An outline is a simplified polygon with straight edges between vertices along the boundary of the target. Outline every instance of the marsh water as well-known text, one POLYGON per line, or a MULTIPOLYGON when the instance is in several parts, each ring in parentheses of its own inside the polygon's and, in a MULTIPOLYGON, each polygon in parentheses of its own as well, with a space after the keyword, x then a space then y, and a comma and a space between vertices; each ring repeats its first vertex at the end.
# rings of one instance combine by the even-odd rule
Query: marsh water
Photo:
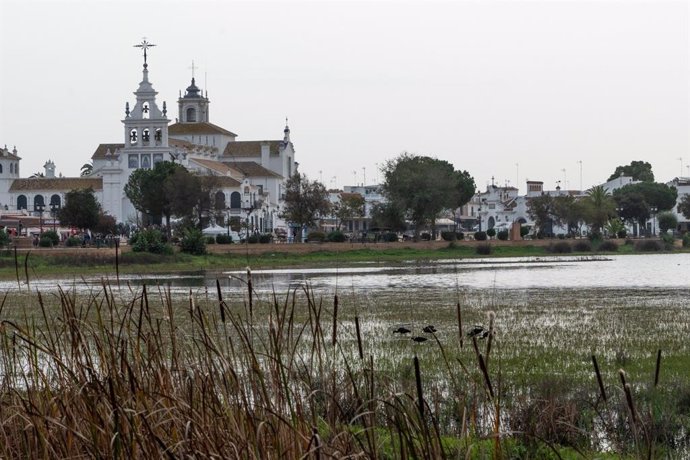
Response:
MULTIPOLYGON (((426 262, 412 261, 397 264, 355 263, 346 267, 314 268, 264 269, 252 271, 253 286, 257 291, 282 293, 294 288, 309 286, 318 293, 326 296, 335 292, 368 295, 411 294, 435 297, 445 294, 492 292, 496 295, 534 293, 556 290, 574 297, 580 292, 598 292, 613 296, 630 295, 666 299, 674 303, 690 300, 690 253, 676 254, 538 257, 439 260, 426 262)), ((215 291, 217 278, 224 290, 239 294, 246 288, 247 270, 127 275, 120 278, 121 284, 137 287, 143 284, 169 289, 174 295, 202 294, 215 291)), ((103 277, 87 277, 30 279, 31 291, 51 292, 58 288, 84 290, 99 288, 103 277)), ((26 289, 26 281, 0 281, 2 291, 26 289)), ((108 281, 114 282, 114 273, 108 281)))

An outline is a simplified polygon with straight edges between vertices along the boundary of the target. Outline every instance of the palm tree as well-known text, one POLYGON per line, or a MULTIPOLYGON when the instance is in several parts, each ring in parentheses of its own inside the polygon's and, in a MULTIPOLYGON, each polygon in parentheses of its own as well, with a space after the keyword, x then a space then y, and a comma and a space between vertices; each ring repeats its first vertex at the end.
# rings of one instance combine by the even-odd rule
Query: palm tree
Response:
POLYGON ((93 165, 89 163, 85 163, 81 168, 80 170, 81 172, 80 174, 83 178, 83 176, 87 176, 91 174, 93 170, 93 165))
POLYGON ((615 202, 607 189, 600 185, 594 187, 587 191, 587 196, 584 200, 586 208, 587 223, 591 226, 593 234, 600 235, 602 229, 610 219, 616 215, 615 202))

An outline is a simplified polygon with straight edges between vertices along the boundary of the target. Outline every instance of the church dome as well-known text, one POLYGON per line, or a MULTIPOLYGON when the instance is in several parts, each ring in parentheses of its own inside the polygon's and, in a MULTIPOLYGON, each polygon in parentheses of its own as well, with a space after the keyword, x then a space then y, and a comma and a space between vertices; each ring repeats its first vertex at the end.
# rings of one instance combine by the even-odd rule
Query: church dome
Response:
POLYGON ((195 78, 192 78, 191 84, 190 86, 186 88, 186 92, 184 98, 199 98, 201 97, 200 93, 200 89, 195 85, 195 78))

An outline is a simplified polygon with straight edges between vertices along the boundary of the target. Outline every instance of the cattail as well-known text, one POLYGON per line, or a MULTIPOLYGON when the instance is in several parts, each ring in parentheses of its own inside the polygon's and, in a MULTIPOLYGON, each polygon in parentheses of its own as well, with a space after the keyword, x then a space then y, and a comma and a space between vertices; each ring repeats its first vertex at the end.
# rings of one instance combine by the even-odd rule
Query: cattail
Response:
POLYGON ((630 384, 626 382, 625 375, 625 371, 622 369, 620 369, 619 372, 620 379, 625 393, 626 398, 626 402, 630 411, 632 421, 635 423, 637 422, 636 412, 634 406, 631 390, 630 384))
POLYGON ((661 361, 661 349, 658 349, 657 355, 655 372, 654 387, 658 385, 660 369, 661 361))
POLYGON ((476 354, 481 371, 485 381, 486 386, 492 399, 494 398, 494 394, 492 385, 491 381, 486 364, 483 357, 479 351, 477 343, 476 336, 473 336, 472 339, 473 346, 476 354))
POLYGON ((489 328, 487 344, 486 353, 486 365, 488 366, 492 343, 493 340, 494 330, 495 312, 489 310, 488 314, 489 320, 489 328))
POLYGON ((332 346, 336 347, 335 346, 337 342, 337 327, 338 305, 338 296, 336 293, 334 296, 333 324, 332 325, 332 346))
POLYGON ((249 308, 249 313, 250 325, 253 325, 253 294, 251 270, 249 266, 246 267, 247 273, 248 298, 249 308))
POLYGON ((359 320, 358 316, 355 316, 356 338, 357 336, 358 351, 360 359, 361 360, 363 360, 363 350, 359 320))
POLYGON ((459 301, 458 300, 456 308, 457 316, 458 329, 459 339, 460 348, 462 349, 463 347, 463 340, 462 325, 462 321, 461 306, 459 301))
POLYGON ((419 361, 416 355, 413 360, 414 364, 415 376, 416 388, 417 390, 418 404, 420 416, 423 422, 424 414, 424 406, 423 393, 421 381, 421 374, 419 365, 419 361))
POLYGON ((115 248, 115 259, 116 277, 118 286, 118 288, 120 284, 119 271, 119 238, 115 238, 114 240, 115 248))
POLYGON ((595 355, 592 355, 592 359, 596 377, 602 398, 605 402, 607 402, 607 398, 605 390, 597 361, 595 355))
POLYGON ((225 307, 223 299, 219 280, 217 278, 216 282, 217 288, 217 293, 218 297, 220 314, 221 320, 224 324, 226 322, 225 315, 225 307))

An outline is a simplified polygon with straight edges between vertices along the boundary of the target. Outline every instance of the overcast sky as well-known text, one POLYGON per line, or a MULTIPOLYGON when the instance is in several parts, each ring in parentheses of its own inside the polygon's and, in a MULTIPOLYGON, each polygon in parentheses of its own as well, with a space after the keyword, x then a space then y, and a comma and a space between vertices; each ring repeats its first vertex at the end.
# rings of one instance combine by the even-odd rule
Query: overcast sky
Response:
POLYGON ((149 51, 150 79, 173 120, 177 115, 178 92, 189 85, 194 59, 198 86, 209 91, 211 121, 238 134, 238 140, 280 139, 287 115, 301 171, 330 187, 377 181, 377 167, 405 151, 446 160, 471 174, 481 190, 492 180, 525 189, 524 180, 542 180, 550 190, 560 181, 572 189, 586 188, 606 180, 617 166, 635 160, 649 161, 659 182, 690 174, 689 9, 687 1, 410 1, 348 2, 118 1, 66 1, 0 0, 0 144, 18 148, 24 177, 39 171, 49 158, 63 175, 76 176, 100 143, 123 143, 122 117, 141 79, 141 50, 132 47, 145 37, 157 46, 149 51))

